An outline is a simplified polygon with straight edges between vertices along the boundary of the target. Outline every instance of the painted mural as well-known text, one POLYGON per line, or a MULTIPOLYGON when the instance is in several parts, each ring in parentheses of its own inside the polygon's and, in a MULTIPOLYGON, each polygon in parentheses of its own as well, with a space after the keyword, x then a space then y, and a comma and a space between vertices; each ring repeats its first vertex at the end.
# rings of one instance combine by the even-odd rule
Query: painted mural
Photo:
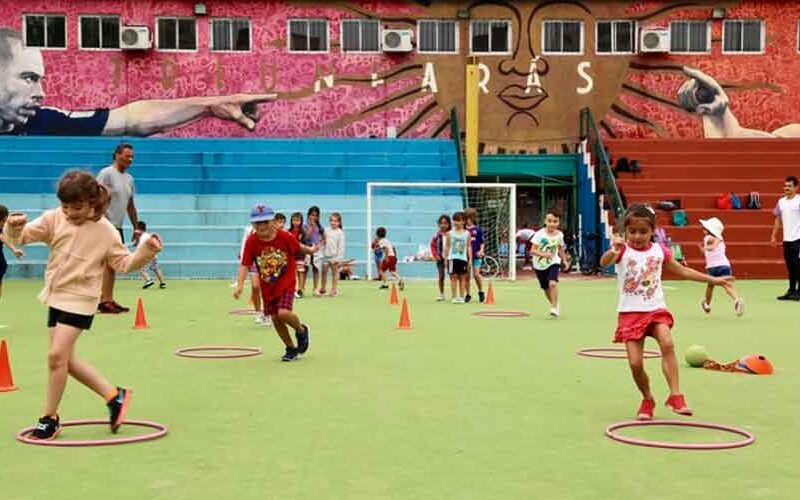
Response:
POLYGON ((334 2, 207 0, 208 15, 194 16, 194 1, 164 0, 8 0, 0 4, 0 17, 7 25, 0 30, 0 134, 18 134, 263 137, 385 137, 391 130, 401 137, 448 137, 451 109, 456 109, 463 124, 465 68, 469 51, 471 19, 510 19, 512 33, 509 54, 480 56, 480 138, 486 147, 516 150, 573 142, 578 134, 578 110, 589 106, 608 137, 697 137, 800 136, 800 85, 796 79, 800 66, 797 43, 800 3, 785 1, 766 2, 488 1, 338 1, 334 2), (153 26, 158 16, 185 16, 197 20, 197 51, 134 51, 78 49, 78 15, 117 14, 125 25, 153 26), (341 50, 340 25, 343 19, 377 18, 385 28, 416 28, 419 19, 458 19, 458 54, 428 54, 346 53, 341 50), (640 28, 663 27, 675 19, 711 20, 711 50, 706 54, 596 54, 595 21, 633 19, 640 28), (722 22, 710 19, 711 6, 725 6, 725 19, 757 19, 766 22, 765 50, 762 54, 722 55, 722 22), (66 49, 24 48, 21 35, 24 13, 57 13, 67 15, 66 49), (328 52, 298 54, 287 51, 287 23, 291 18, 321 18, 329 20, 330 44, 328 52), (252 27, 251 50, 239 53, 209 51, 209 19, 223 17, 249 18, 252 27), (542 55, 542 22, 556 19, 581 20, 585 28, 581 55, 542 55))

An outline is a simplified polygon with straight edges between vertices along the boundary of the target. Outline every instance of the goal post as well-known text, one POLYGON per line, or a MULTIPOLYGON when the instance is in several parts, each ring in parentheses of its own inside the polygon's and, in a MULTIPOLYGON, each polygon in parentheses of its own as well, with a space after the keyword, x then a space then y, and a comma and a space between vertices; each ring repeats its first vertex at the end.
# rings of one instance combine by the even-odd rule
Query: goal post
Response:
POLYGON ((438 227, 437 221, 440 215, 445 214, 450 216, 467 208, 475 208, 478 213, 478 224, 484 231, 485 260, 482 272, 485 276, 516 280, 516 218, 516 184, 501 183, 369 182, 366 185, 366 277, 371 280, 376 274, 372 242, 379 227, 385 227, 397 254, 399 272, 403 277, 420 278, 432 278, 436 276, 436 267, 430 259, 430 243, 438 227))

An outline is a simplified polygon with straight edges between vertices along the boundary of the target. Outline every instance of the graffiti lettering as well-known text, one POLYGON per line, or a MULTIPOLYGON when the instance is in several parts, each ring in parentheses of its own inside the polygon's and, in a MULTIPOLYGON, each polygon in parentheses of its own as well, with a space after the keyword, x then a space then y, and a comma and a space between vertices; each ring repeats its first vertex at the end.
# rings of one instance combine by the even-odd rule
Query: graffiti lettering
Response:
POLYGON ((432 93, 438 93, 438 85, 436 77, 435 68, 434 64, 428 61, 425 65, 425 70, 421 86, 423 93, 428 89, 430 89, 432 93))
POLYGON ((491 72, 488 66, 483 63, 479 63, 480 80, 478 84, 481 91, 485 94, 489 93, 488 87, 491 77, 491 72))
POLYGON ((537 67, 538 62, 540 58, 537 56, 531 60, 525 92, 525 94, 530 94, 532 88, 542 89, 542 87, 537 67))
POLYGON ((172 89, 175 85, 176 80, 179 74, 179 66, 172 58, 167 58, 162 62, 161 69, 161 81, 162 87, 166 90, 172 89))
POLYGON ((582 87, 577 87, 576 92, 580 95, 584 95, 588 94, 592 91, 593 87, 593 80, 592 76, 585 72, 591 67, 591 62, 585 61, 578 64, 577 69, 578 75, 585 80, 586 84, 582 87))

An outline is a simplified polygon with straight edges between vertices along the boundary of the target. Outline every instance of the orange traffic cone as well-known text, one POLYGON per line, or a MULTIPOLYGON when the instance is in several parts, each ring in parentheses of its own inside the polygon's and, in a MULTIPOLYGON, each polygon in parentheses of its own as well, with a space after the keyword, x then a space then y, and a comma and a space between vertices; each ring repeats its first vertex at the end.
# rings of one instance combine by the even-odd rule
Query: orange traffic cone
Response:
POLYGON ((399 303, 398 292, 395 283, 392 283, 390 299, 390 305, 398 305, 399 303))
POLYGON ((412 328, 407 300, 404 298, 402 306, 401 314, 398 326, 398 329, 402 329, 409 330, 412 328))
POLYGON ((486 297, 484 303, 486 305, 494 305, 495 301, 494 300, 494 296, 493 285, 491 281, 489 283, 487 292, 486 297))
POLYGON ((149 328, 146 318, 142 299, 140 297, 137 302, 137 306, 134 327, 134 329, 145 329, 149 328))
POLYGON ((7 345, 5 339, 1 339, 0 342, 0 392, 9 392, 17 390, 19 388, 14 385, 13 380, 10 363, 7 350, 7 345))

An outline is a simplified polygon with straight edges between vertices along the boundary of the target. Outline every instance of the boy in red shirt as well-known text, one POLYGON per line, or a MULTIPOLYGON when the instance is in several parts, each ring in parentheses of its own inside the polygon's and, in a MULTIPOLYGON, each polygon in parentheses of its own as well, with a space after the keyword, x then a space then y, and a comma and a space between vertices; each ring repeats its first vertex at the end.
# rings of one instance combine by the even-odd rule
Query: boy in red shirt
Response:
POLYGON ((238 299, 241 295, 251 265, 256 265, 261 286, 261 293, 264 313, 272 318, 273 325, 287 348, 282 361, 293 361, 306 352, 309 346, 310 330, 292 310, 296 287, 296 272, 295 257, 297 253, 313 254, 318 248, 300 244, 297 239, 276 224, 274 210, 263 204, 257 204, 252 209, 250 218, 255 231, 246 239, 239 270, 234 298, 238 299), (297 342, 296 348, 287 326, 294 328, 297 342))

